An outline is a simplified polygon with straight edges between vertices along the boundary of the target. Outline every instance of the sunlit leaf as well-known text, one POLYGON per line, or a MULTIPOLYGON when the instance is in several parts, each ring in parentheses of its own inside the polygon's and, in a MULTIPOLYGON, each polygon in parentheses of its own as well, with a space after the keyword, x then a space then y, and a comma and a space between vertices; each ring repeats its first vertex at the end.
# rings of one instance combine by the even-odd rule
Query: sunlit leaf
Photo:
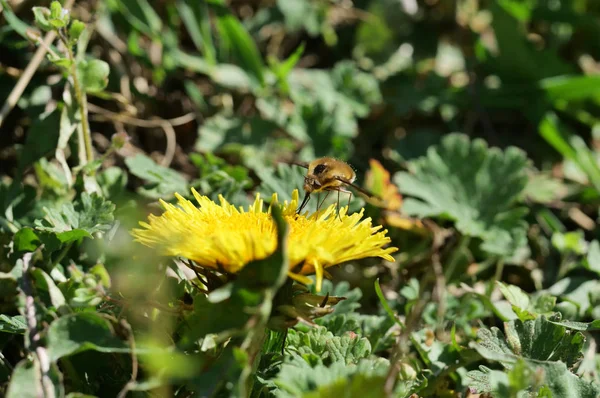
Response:
POLYGON ((527 243, 525 235, 527 224, 523 219, 528 209, 516 206, 517 200, 526 186, 527 180, 525 169, 527 159, 524 153, 516 148, 509 148, 504 151, 494 148, 489 148, 484 141, 478 139, 471 141, 464 135, 452 134, 445 137, 439 146, 431 148, 426 156, 410 163, 411 173, 401 172, 396 174, 394 179, 402 192, 415 198, 404 199, 403 211, 421 217, 435 217, 451 219, 456 222, 457 229, 466 235, 480 238, 482 242, 481 248, 490 253, 502 256, 509 256, 527 243))

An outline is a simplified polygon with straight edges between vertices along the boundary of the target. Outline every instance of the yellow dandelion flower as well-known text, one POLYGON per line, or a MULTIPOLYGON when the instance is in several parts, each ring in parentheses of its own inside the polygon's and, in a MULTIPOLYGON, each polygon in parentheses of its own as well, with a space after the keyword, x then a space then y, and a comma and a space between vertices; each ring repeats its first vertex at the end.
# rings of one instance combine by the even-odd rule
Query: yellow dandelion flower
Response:
MULTIPOLYGON (((258 194, 246 212, 242 207, 237 208, 220 195, 218 204, 192 189, 193 195, 200 206, 196 207, 193 203, 177 194, 178 206, 161 201, 165 211, 161 216, 150 215, 147 223, 139 222, 142 228, 131 231, 135 240, 149 247, 156 247, 163 255, 183 257, 193 261, 200 266, 234 274, 250 262, 265 258, 276 250, 276 228, 270 216, 271 205, 278 205, 277 195, 273 194, 270 207, 264 212, 264 203, 258 194)), ((325 268, 345 262, 370 257, 379 257, 393 262, 392 253, 398 250, 394 247, 383 248, 391 241, 386 230, 380 231, 382 226, 372 226, 370 217, 362 220, 364 209, 348 216, 346 206, 337 213, 335 204, 317 213, 296 214, 299 198, 298 190, 294 190, 290 204, 286 200, 282 206, 284 218, 289 225, 288 254, 290 265, 289 277, 306 284, 312 281, 304 275, 315 274, 317 291, 320 291, 325 268)))

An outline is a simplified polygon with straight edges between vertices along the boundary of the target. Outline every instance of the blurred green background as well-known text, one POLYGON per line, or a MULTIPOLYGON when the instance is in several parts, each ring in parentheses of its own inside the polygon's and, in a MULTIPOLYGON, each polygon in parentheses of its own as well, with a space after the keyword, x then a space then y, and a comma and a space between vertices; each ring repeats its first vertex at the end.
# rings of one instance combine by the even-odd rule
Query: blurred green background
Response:
MULTIPOLYGON (((372 336, 373 352, 386 359, 394 356, 392 326, 372 285, 378 277, 394 312, 407 317, 417 313, 425 326, 436 329, 438 340, 458 351, 448 332, 453 324, 463 346, 475 340, 476 329, 557 311, 567 320, 587 322, 600 317, 600 249, 597 224, 600 189, 600 2, 591 0, 105 0, 81 0, 70 7, 70 15, 88 24, 75 49, 85 87, 95 162, 84 163, 76 133, 80 122, 61 62, 43 59, 13 109, 3 109, 0 120, 0 223, 5 299, 0 299, 4 315, 17 316, 18 255, 45 244, 41 266, 59 285, 71 305, 112 315, 125 315, 137 333, 149 332, 165 346, 178 339, 182 320, 163 307, 180 305, 187 310, 198 293, 192 286, 165 277, 166 262, 132 244, 127 231, 150 212, 158 213, 157 199, 172 201, 175 191, 189 198, 189 187, 216 200, 220 194, 237 205, 248 205, 257 192, 269 199, 275 191, 281 200, 289 200, 293 189, 301 189, 305 170, 288 164, 332 155, 356 167, 359 185, 374 190, 395 206, 390 212, 355 196, 350 209, 366 208, 366 214, 385 227, 400 250, 394 265, 370 260, 333 270, 339 294, 351 298, 340 314, 351 314, 362 304, 361 326, 351 330, 372 336), (493 282, 501 280, 521 287, 526 297, 503 293, 512 306, 521 297, 520 313, 502 300, 493 282), (98 290, 80 287, 87 277, 106 287, 114 301, 98 290), (91 201, 82 192, 97 192, 102 196, 91 201), (408 216, 435 221, 432 227, 408 216)), ((50 6, 50 1, 0 0, 0 103, 4 103, 27 68, 44 33, 35 25, 32 6, 50 6)), ((115 395, 128 380, 131 366, 128 355, 114 354, 121 368, 95 359, 97 352, 61 359, 69 390, 115 395), (79 368, 96 375, 89 382, 73 378, 79 368)), ((461 371, 426 353, 428 332, 415 326, 411 355, 423 363, 410 365, 432 384, 425 391, 433 396, 446 388, 464 392, 469 385, 464 375, 480 358, 461 361, 461 371)), ((186 379, 190 391, 201 391, 223 364, 210 368, 183 355, 169 361, 161 357, 146 364, 147 375, 164 363, 185 363, 171 373, 174 386, 186 379)), ((589 335, 586 360, 577 374, 598 381, 595 335, 589 335)), ((16 365, 27 345, 22 337, 2 339, 5 355, 16 365)), ((0 366, 2 381, 8 381, 12 367, 0 366)), ((56 40, 48 46, 51 54, 63 51, 56 40)), ((268 381, 271 368, 263 363, 261 377, 268 381)), ((115 331, 124 341, 135 332, 115 331)), ((293 333, 290 344, 302 344, 293 333)), ((156 385, 149 384, 138 389, 152 390, 156 385)), ((321 324, 334 328, 332 319, 321 324)))

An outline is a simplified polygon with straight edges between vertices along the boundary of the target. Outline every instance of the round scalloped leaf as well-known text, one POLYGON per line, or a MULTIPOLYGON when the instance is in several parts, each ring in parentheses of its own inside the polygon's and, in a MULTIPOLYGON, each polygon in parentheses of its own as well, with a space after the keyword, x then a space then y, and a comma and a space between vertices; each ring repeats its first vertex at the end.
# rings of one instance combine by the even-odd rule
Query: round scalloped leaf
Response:
POLYGON ((526 168, 528 160, 524 152, 517 148, 510 147, 503 151, 497 148, 491 148, 481 139, 470 140, 465 134, 450 134, 444 138, 440 144, 429 149, 427 155, 410 163, 411 173, 403 172, 395 174, 395 181, 399 186, 402 193, 412 196, 404 201, 403 209, 406 213, 421 217, 435 217, 449 219, 455 221, 457 229, 463 234, 482 239, 482 249, 491 254, 509 257, 526 244, 526 233, 527 223, 523 218, 527 213, 527 208, 515 206, 517 201, 527 184, 526 168))

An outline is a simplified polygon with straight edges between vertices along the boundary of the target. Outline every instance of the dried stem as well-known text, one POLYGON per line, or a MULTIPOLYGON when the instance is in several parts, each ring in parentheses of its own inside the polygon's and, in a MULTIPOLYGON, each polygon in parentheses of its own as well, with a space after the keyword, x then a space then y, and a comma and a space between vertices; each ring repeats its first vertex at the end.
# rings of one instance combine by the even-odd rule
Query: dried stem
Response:
POLYGON ((29 274, 31 267, 31 260, 34 254, 33 252, 25 254, 22 259, 23 263, 23 273, 20 282, 20 288, 25 298, 25 307, 24 311, 27 325, 28 343, 28 347, 29 351, 33 352, 37 358, 40 366, 42 385, 42 393, 45 398, 55 397, 54 385, 50 376, 50 371, 51 363, 45 347, 40 344, 41 336, 38 327, 36 313, 33 287, 29 278, 29 274))
POLYGON ((122 319, 120 324, 128 331, 128 339, 130 347, 131 353, 132 367, 132 371, 130 380, 123 388, 118 394, 117 398, 125 398, 130 389, 135 385, 137 379, 138 371, 138 360, 135 352, 136 350, 136 346, 132 328, 126 320, 122 319))
POLYGON ((176 146, 176 135, 173 127, 185 124, 195 120, 196 117, 194 113, 189 113, 173 119, 164 119, 146 120, 137 118, 127 115, 110 111, 90 103, 89 108, 90 112, 96 113, 105 119, 144 128, 154 128, 158 127, 162 128, 165 133, 167 144, 164 157, 161 163, 164 167, 170 165, 175 154, 176 146))

